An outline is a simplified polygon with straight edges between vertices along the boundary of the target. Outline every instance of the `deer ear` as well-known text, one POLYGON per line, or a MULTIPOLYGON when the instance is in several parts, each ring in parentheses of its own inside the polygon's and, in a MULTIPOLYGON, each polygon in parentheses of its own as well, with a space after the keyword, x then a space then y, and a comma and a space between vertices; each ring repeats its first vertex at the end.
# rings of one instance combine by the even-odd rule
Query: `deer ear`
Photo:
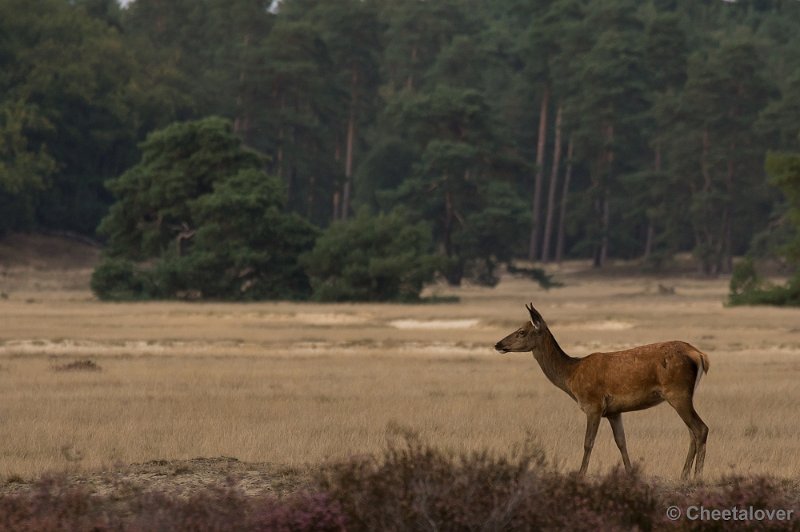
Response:
POLYGON ((531 303, 528 305, 526 305, 526 308, 529 312, 532 324, 536 330, 541 330, 544 324, 543 320, 540 314, 536 310, 531 303))

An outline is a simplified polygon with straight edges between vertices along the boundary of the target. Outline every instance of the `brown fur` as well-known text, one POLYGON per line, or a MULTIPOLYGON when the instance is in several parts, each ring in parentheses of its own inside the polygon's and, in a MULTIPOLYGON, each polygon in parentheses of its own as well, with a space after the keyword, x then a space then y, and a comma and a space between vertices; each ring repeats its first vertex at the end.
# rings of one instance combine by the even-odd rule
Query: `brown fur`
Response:
POLYGON ((591 354, 582 358, 569 357, 560 347, 540 315, 531 305, 528 309, 532 320, 496 344, 495 348, 502 352, 518 352, 531 351, 548 379, 574 399, 587 416, 587 427, 584 445, 584 457, 580 473, 585 474, 601 417, 609 420, 626 469, 630 471, 631 467, 627 452, 621 413, 645 409, 666 401, 675 409, 690 429, 690 448, 682 474, 683 479, 688 476, 692 463, 695 462, 695 477, 702 474, 708 428, 695 411, 692 402, 695 389, 703 373, 708 373, 709 357, 686 342, 674 341, 645 345, 621 351, 591 354))

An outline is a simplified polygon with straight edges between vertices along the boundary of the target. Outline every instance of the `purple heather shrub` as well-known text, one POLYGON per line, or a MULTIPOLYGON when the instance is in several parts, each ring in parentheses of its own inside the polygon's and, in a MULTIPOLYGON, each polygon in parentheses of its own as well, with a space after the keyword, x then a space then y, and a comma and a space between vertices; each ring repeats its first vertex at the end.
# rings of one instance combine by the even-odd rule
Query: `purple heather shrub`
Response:
POLYGON ((429 530, 454 531, 573 530, 577 531, 636 530, 727 530, 731 528, 757 530, 800 530, 798 483, 764 477, 728 478, 721 483, 662 486, 651 484, 636 471, 631 476, 618 468, 605 475, 585 478, 574 473, 562 474, 546 464, 540 452, 529 448, 505 457, 486 453, 454 454, 435 449, 412 438, 391 446, 380 456, 358 457, 323 467, 305 489, 283 496, 245 494, 231 479, 189 494, 168 490, 119 489, 119 493, 93 494, 85 487, 68 482, 65 477, 43 477, 31 489, 0 495, 0 531, 110 530, 129 531, 216 531, 249 530, 276 532, 335 532, 429 530), (794 510, 793 520, 737 521, 689 520, 685 513, 673 522, 666 515, 667 508, 673 505, 685 510, 691 506, 713 509, 748 508, 794 510))

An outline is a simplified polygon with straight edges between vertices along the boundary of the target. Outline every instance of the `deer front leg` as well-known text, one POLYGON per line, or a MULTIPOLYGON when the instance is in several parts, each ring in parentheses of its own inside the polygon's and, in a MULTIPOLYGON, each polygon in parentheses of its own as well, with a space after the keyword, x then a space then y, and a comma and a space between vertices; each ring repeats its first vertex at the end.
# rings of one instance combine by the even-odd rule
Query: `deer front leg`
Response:
POLYGON ((584 454, 582 464, 579 473, 581 476, 585 475, 588 468, 589 461, 592 450, 599 425, 601 417, 599 413, 589 412, 591 413, 587 413, 587 424, 584 445, 584 454))
POLYGON ((632 469, 626 447, 626 442, 623 424, 621 414, 608 415, 609 424, 610 423, 616 444, 622 456, 625 469, 628 474, 632 473, 632 469))

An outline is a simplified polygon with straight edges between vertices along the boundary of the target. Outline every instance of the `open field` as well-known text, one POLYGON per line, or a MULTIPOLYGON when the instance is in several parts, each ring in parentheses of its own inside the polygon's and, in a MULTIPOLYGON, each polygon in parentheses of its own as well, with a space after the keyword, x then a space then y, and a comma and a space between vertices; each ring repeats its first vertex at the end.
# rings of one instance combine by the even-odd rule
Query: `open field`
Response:
MULTIPOLYGON (((668 339, 685 339, 710 355, 711 369, 698 388, 695 406, 710 428, 706 477, 763 473, 789 478, 800 476, 800 424, 797 419, 800 396, 800 309, 724 308, 726 280, 601 278, 573 272, 560 275, 568 286, 546 292, 528 280, 507 278, 495 289, 437 287, 437 294, 461 297, 458 303, 412 305, 156 303, 111 304, 95 301, 83 283, 89 270, 42 271, 30 265, 6 268, 0 284, 0 372, 0 428, 0 476, 30 478, 47 471, 87 472, 155 460, 186 460, 198 457, 236 457, 240 461, 302 468, 348 455, 381 451, 394 433, 415 430, 423 440, 454 451, 488 449, 503 452, 532 439, 558 468, 568 471, 580 466, 585 417, 571 399, 547 381, 529 354, 496 355, 491 346, 527 318, 523 304, 533 300, 568 354, 579 355, 668 339), (67 369, 70 363, 90 359, 98 368, 67 369), (675 287, 675 295, 659 295, 657 282, 675 287)), ((625 416, 629 452, 647 476, 677 479, 688 447, 688 432, 672 408, 665 405, 625 416)), ((602 423, 589 473, 605 471, 620 462, 607 422, 602 423)))

